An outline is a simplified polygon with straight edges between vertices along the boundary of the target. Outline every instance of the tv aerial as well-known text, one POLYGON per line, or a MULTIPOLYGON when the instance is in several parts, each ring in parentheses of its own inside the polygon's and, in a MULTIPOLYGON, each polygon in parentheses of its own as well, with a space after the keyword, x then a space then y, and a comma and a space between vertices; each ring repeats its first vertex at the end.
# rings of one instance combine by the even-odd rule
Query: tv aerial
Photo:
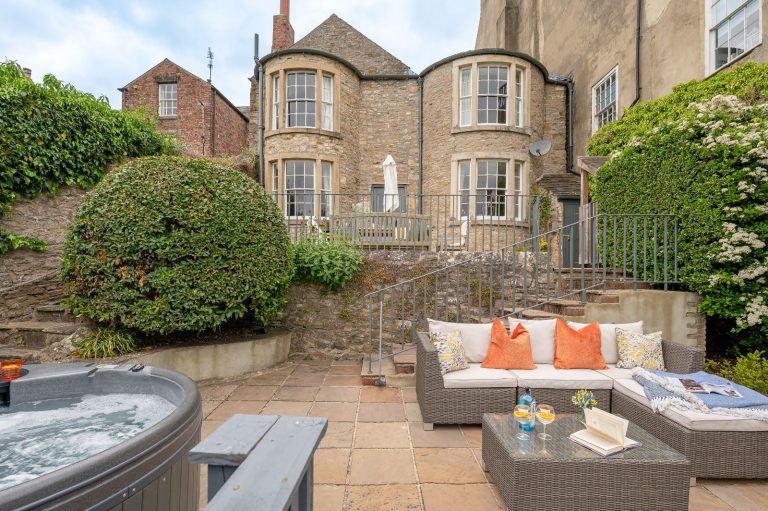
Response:
POLYGON ((552 146, 552 142, 548 139, 543 139, 532 144, 529 149, 530 154, 534 156, 542 156, 546 154, 550 151, 552 146))

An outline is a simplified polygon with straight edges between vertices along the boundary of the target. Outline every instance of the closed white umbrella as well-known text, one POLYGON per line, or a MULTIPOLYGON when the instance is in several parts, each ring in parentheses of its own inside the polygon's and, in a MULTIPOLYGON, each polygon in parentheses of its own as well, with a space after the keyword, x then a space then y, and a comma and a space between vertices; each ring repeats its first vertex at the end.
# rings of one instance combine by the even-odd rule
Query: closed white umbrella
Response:
POLYGON ((396 211, 399 207, 398 181, 397 174, 396 163, 392 156, 388 154, 383 163, 384 177, 384 211, 396 211))

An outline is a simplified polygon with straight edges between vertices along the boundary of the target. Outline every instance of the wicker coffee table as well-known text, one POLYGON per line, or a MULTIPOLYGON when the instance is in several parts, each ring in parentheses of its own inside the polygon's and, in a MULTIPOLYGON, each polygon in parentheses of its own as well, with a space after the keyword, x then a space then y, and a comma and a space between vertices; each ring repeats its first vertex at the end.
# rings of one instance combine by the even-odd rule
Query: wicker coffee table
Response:
POLYGON ((545 442, 536 437, 543 427, 538 423, 529 440, 518 440, 515 436, 518 431, 512 414, 484 414, 482 428, 482 446, 483 460, 505 503, 511 510, 544 509, 571 510, 688 510, 691 469, 687 458, 631 422, 627 436, 642 443, 641 447, 605 458, 569 440, 568 435, 584 427, 575 415, 562 415, 547 427, 547 433, 552 435, 552 439, 545 442))

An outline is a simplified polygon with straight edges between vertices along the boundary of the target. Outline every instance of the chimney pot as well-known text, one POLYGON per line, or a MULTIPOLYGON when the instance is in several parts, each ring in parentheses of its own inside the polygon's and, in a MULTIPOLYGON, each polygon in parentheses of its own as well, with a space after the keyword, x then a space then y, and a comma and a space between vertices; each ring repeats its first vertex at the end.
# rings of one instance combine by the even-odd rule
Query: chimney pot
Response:
POLYGON ((21 69, 23 70, 23 72, 26 77, 31 79, 32 71, 30 68, 25 67, 21 69))
POLYGON ((290 0, 281 0, 280 5, 280 14, 285 16, 289 18, 290 4, 290 0))
POLYGON ((273 16, 273 30, 272 51, 278 51, 289 47, 294 44, 294 30, 291 25, 289 16, 290 6, 290 0, 281 0, 280 5, 280 14, 273 16))

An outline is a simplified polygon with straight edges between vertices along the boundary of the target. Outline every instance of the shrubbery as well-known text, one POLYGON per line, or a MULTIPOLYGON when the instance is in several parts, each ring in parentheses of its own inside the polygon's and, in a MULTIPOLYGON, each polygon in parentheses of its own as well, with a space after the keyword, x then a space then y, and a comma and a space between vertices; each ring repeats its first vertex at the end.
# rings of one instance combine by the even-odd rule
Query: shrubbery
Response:
MULTIPOLYGON (((51 75, 46 75, 40 85, 25 77, 16 62, 0 63, 0 217, 8 212, 17 194, 33 197, 44 192, 54 192, 64 185, 91 186, 100 180, 109 164, 126 157, 156 154, 172 150, 170 140, 155 132, 151 123, 139 116, 111 109, 106 98, 96 98, 59 81, 51 75)), ((0 233, 0 253, 13 248, 14 242, 8 242, 8 233, 0 233)))
POLYGON ((725 360, 721 362, 717 362, 712 360, 707 360, 705 368, 708 372, 716 373, 728 379, 757 391, 768 396, 768 360, 761 351, 756 351, 746 355, 737 357, 736 361, 725 360))
POLYGON ((326 290, 333 291, 341 288, 361 269, 363 262, 363 253, 358 247, 342 241, 322 241, 309 238, 299 240, 295 248, 296 276, 297 280, 304 280, 321 284, 326 290))
POLYGON ((232 319, 251 315, 260 324, 267 324, 282 312, 286 291, 294 274, 293 251, 281 211, 257 183, 243 174, 213 162, 177 157, 149 157, 130 161, 107 175, 86 197, 76 217, 64 247, 60 275, 70 294, 64 304, 76 314, 144 333, 156 334, 213 329, 232 319))
POLYGON ((703 296, 702 311, 710 315, 732 319, 741 351, 767 346, 768 332, 768 251, 765 244, 768 239, 768 104, 750 106, 733 96, 716 96, 710 100, 691 104, 680 113, 678 119, 662 124, 632 140, 612 157, 599 171, 594 195, 602 213, 674 213, 683 221, 679 236, 680 279, 703 296))
POLYGON ((107 327, 93 330, 83 337, 73 342, 78 354, 78 355, 84 358, 101 358, 117 356, 137 351, 138 345, 136 340, 133 335, 126 331, 113 328, 107 327))

